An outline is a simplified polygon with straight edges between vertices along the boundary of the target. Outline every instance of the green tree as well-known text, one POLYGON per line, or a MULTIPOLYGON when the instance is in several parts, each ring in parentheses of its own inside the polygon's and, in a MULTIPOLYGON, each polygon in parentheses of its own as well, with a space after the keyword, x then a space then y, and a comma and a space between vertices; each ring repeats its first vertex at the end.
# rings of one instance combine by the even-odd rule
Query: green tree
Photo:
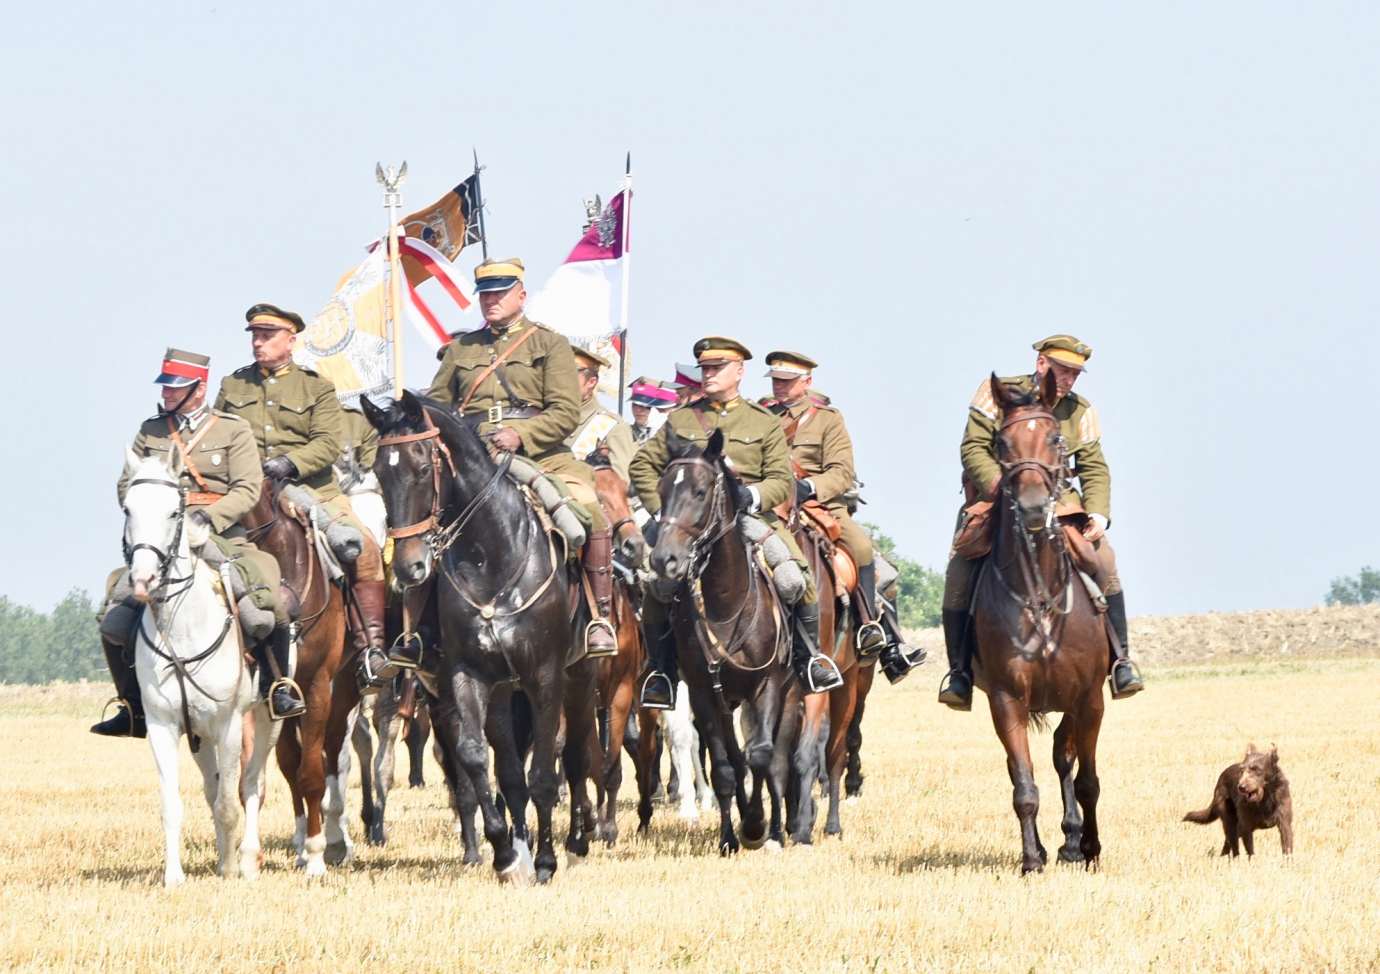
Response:
POLYGON ((105 673, 93 603, 85 591, 74 589, 48 614, 40 613, 29 607, 17 604, 5 597, 0 597, 0 682, 33 684, 59 680, 100 679, 105 673))
POLYGON ((899 575, 897 586, 897 609, 901 625, 912 628, 931 627, 940 625, 943 584, 943 575, 897 553, 894 541, 875 525, 864 523, 864 527, 872 537, 876 549, 897 568, 899 575))
POLYGON ((1369 566, 1361 567, 1359 574, 1353 577, 1345 576, 1333 579, 1326 597, 1326 605, 1353 605, 1370 604, 1380 602, 1380 572, 1369 566))

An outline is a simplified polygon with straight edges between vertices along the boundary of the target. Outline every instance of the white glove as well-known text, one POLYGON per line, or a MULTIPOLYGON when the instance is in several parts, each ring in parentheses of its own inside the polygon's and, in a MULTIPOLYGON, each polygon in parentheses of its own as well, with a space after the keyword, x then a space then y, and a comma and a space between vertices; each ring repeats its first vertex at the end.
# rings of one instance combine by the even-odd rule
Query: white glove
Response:
POLYGON ((1100 539, 1105 533, 1109 523, 1107 517, 1099 513, 1092 513, 1088 516, 1090 522, 1083 532, 1086 539, 1094 542, 1100 539))

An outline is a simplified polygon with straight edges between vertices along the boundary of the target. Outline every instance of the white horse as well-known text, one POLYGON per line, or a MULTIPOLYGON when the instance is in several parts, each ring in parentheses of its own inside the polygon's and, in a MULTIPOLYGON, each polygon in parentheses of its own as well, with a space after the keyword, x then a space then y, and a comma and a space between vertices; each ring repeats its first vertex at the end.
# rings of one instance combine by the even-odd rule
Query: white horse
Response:
POLYGON ((680 680, 673 710, 658 712, 676 776, 677 793, 668 795, 668 800, 677 804, 677 815, 687 822, 698 822, 701 808, 706 813, 717 810, 717 801, 707 781, 701 757, 699 737, 694 725, 689 703, 689 691, 685 682, 680 680))
POLYGON ((206 542, 209 528, 188 517, 177 474, 157 456, 142 458, 128 450, 124 540, 133 596, 145 606, 135 638, 135 664, 146 715, 147 734, 159 775, 165 843, 164 885, 176 886, 186 881, 181 862, 182 803, 179 793, 179 742, 184 732, 191 737, 194 757, 202 773, 205 796, 215 820, 219 873, 225 878, 258 876, 260 848, 258 815, 264 787, 264 770, 277 737, 278 725, 268 719, 266 704, 258 704, 255 684, 244 664, 240 635, 229 606, 228 581, 192 552, 206 542), (253 709, 254 747, 243 774, 243 839, 236 844, 241 823, 240 786, 243 715, 253 709))

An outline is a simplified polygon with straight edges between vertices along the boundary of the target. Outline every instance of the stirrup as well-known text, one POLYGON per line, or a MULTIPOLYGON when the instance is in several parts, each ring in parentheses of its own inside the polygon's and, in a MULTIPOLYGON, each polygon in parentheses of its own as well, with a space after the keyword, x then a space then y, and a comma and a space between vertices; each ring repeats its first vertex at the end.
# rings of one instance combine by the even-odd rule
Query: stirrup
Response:
POLYGON ((863 657, 870 658, 878 656, 887 647, 887 637, 884 629, 879 621, 874 620, 865 623, 858 629, 855 638, 855 649, 863 657), (879 643, 875 649, 869 650, 864 646, 867 641, 865 637, 867 633, 875 633, 879 643))
POLYGON ((394 667, 401 670, 415 670, 419 668, 421 656, 424 648, 420 634, 414 631, 410 633, 400 633, 389 648, 387 655, 389 664, 394 667), (403 655, 409 653, 415 642, 416 648, 415 657, 411 655, 403 655))
MULTIPOLYGON (((129 733, 123 735, 115 734, 98 734, 97 736, 127 737, 134 738, 135 719, 132 708, 127 700, 117 695, 106 701, 101 712, 101 718, 92 726, 90 733, 96 733, 94 728, 103 724, 109 719, 114 719, 107 717, 110 705, 114 703, 119 705, 129 717, 129 733)), ((119 708, 115 716, 118 716, 119 708)))
POLYGON ((270 719, 274 721, 278 721, 302 715, 306 709, 305 703, 300 703, 289 712, 278 712, 274 706, 274 692, 285 687, 294 691, 298 699, 304 701, 304 696, 299 685, 290 677, 283 676, 273 681, 269 689, 266 702, 268 707, 270 719))
POLYGON ((616 656, 618 651, 617 640, 617 634, 613 626, 608 620, 601 618, 595 618, 588 623, 584 632, 584 642, 586 658, 598 658, 616 656), (609 633, 613 645, 607 649, 597 649, 590 646, 590 634, 597 629, 604 629, 609 633))
POLYGON ((653 669, 649 671, 643 679, 639 688, 639 706, 644 709, 655 710, 674 710, 676 690, 668 675, 658 670, 653 669), (666 695, 670 703, 648 703, 646 699, 648 688, 652 681, 658 679, 664 683, 668 691, 666 695))
POLYGON ((807 690, 809 694, 828 692, 843 685, 843 679, 837 666, 830 657, 820 653, 811 657, 804 667, 807 690), (824 685, 816 685, 813 675, 813 668, 816 661, 824 662, 832 674, 832 679, 827 679, 824 685))
POLYGON ((382 689, 387 681, 387 676, 383 672, 376 673, 370 665, 370 652, 367 648, 362 654, 355 673, 357 687, 362 696, 376 693, 382 689))
POLYGON ((1135 663, 1127 657, 1117 660, 1113 665, 1108 677, 1109 686, 1112 698, 1116 700, 1128 698, 1145 689, 1143 680, 1135 663), (1116 686, 1115 675, 1117 667, 1123 665, 1129 667, 1132 675, 1133 681, 1128 688, 1118 691, 1116 686))
POLYGON ((970 712, 972 707, 973 680, 965 673, 958 674, 968 681, 969 694, 966 699, 957 694, 951 687, 954 671, 949 671, 942 680, 937 701, 953 709, 964 712, 970 712))

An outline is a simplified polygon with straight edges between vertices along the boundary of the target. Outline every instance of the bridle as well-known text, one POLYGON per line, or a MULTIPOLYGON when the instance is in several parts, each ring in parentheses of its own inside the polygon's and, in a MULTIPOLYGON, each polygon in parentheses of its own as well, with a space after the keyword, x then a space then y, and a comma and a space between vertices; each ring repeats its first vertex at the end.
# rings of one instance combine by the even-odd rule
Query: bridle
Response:
POLYGON ((707 565, 709 554, 717 542, 732 529, 734 521, 724 515, 725 473, 719 465, 702 457, 683 457, 669 462, 662 477, 663 481, 674 471, 682 471, 689 468, 708 468, 714 475, 712 494, 709 499, 710 518, 706 524, 687 524, 673 517, 662 517, 658 523, 659 532, 668 529, 678 531, 687 538, 690 555, 690 566, 687 577, 691 579, 698 579, 707 565))
POLYGON ((180 548, 186 513, 187 492, 180 483, 164 478, 136 478, 126 485, 130 488, 141 485, 154 485, 168 487, 178 492, 179 504, 175 519, 175 526, 171 542, 166 551, 148 542, 129 543, 127 538, 123 539, 124 562, 131 569, 134 555, 141 550, 147 550, 153 553, 158 562, 158 581, 152 591, 162 593, 153 601, 166 602, 182 594, 191 586, 195 572, 182 577, 171 577, 171 571, 174 557, 180 548), (168 591, 168 585, 183 585, 179 589, 168 591))

